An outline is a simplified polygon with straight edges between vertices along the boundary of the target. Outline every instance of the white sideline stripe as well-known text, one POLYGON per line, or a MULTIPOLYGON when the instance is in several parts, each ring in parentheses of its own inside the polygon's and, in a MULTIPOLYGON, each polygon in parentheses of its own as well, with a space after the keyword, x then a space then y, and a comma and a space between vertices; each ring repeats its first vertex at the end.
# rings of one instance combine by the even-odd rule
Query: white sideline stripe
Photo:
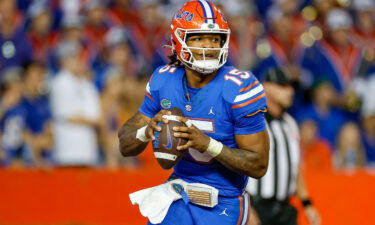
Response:
MULTIPOLYGON (((200 0, 201 4, 202 3, 204 7, 204 9, 206 13, 207 18, 213 18, 213 16, 209 5, 207 4, 210 4, 206 1, 204 1, 200 0)), ((209 24, 213 24, 213 19, 207 19, 207 23, 209 24)))
POLYGON ((260 84, 258 84, 260 85, 255 88, 243 94, 236 96, 235 100, 234 101, 234 102, 238 102, 242 101, 246 99, 248 99, 263 91, 264 90, 262 85, 260 84))
POLYGON ((155 157, 157 158, 170 160, 174 161, 178 158, 177 157, 176 155, 160 152, 154 152, 155 157))

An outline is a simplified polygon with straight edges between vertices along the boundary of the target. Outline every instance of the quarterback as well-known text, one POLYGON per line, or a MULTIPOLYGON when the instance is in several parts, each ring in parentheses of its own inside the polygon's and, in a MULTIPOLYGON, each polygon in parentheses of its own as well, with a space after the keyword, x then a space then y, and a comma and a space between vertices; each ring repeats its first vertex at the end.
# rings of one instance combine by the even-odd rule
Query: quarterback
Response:
POLYGON ((174 136, 186 139, 187 143, 177 148, 186 152, 184 158, 175 165, 172 175, 164 184, 136 192, 130 195, 133 204, 138 204, 142 215, 148 217, 149 224, 182 225, 199 225, 210 224, 227 225, 246 224, 248 217, 249 198, 244 190, 248 177, 259 178, 264 175, 268 166, 269 139, 264 117, 266 106, 265 94, 262 86, 251 72, 241 71, 233 67, 224 66, 227 60, 230 31, 226 20, 220 10, 213 3, 203 0, 186 2, 172 19, 171 29, 172 54, 170 63, 155 70, 147 85, 144 100, 139 110, 119 129, 120 152, 125 156, 134 156, 142 153, 149 141, 155 138, 153 133, 161 129, 158 123, 168 123, 168 110, 175 107, 181 110, 185 116, 176 118, 188 125, 173 128, 174 136))

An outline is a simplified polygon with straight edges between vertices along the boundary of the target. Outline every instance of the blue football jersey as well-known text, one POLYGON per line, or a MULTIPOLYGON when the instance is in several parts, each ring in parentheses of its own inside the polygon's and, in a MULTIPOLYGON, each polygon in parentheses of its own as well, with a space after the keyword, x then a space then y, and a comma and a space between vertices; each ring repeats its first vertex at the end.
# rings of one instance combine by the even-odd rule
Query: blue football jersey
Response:
POLYGON ((52 120, 52 118, 49 101, 47 96, 40 96, 34 99, 24 98, 23 97, 22 103, 21 103, 25 109, 27 115, 26 116, 26 126, 30 132, 34 134, 38 134, 44 132, 44 128, 46 124, 52 120))
MULTIPOLYGON (((240 71, 233 67, 222 67, 214 78, 205 86, 195 93, 190 100, 187 98, 186 89, 187 84, 184 68, 178 68, 167 65, 159 68, 154 72, 146 88, 146 95, 139 111, 146 116, 151 118, 161 110, 176 107, 182 111, 185 117, 189 118, 197 128, 199 128, 202 132, 229 147, 234 148, 238 147, 235 140, 235 134, 249 134, 259 132, 259 127, 251 127, 247 128, 245 133, 243 127, 241 127, 241 120, 245 117, 250 115, 263 114, 266 107, 266 100, 264 90, 262 86, 252 73, 240 71)), ((189 149, 184 157, 179 163, 175 165, 173 175, 189 182, 198 182, 207 184, 218 188, 221 196, 237 196, 242 193, 247 180, 247 176, 236 173, 224 166, 213 158, 207 153, 202 153, 194 149, 189 149)), ((258 117, 254 116, 260 123, 264 123, 264 117, 258 117)))

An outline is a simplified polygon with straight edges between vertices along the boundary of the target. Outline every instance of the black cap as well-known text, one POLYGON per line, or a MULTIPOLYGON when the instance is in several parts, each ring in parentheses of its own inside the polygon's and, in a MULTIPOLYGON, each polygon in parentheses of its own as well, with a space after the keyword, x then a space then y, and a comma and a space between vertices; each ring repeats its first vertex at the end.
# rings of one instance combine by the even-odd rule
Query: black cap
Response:
POLYGON ((290 78, 282 69, 278 68, 270 68, 264 75, 262 81, 265 82, 270 82, 275 83, 281 85, 287 85, 292 83, 292 81, 290 78))

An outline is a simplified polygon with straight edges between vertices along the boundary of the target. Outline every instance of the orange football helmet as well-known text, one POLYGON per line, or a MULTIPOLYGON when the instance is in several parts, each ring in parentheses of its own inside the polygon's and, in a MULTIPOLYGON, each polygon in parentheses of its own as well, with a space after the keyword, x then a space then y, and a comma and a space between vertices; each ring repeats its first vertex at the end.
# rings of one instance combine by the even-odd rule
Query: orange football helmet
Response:
POLYGON ((177 56, 178 60, 182 62, 186 66, 194 70, 204 74, 208 74, 213 72, 218 69, 226 63, 228 55, 228 50, 230 31, 228 24, 226 20, 218 7, 217 7, 212 3, 205 0, 198 0, 185 3, 173 17, 171 25, 171 34, 172 50, 177 56), (189 47, 186 43, 188 34, 205 34, 207 33, 212 34, 220 34, 222 38, 221 48, 205 48, 189 47), (218 59, 205 59, 205 51, 212 50, 220 51, 218 59), (197 49, 203 51, 203 60, 199 60, 195 59, 190 49, 197 49))

